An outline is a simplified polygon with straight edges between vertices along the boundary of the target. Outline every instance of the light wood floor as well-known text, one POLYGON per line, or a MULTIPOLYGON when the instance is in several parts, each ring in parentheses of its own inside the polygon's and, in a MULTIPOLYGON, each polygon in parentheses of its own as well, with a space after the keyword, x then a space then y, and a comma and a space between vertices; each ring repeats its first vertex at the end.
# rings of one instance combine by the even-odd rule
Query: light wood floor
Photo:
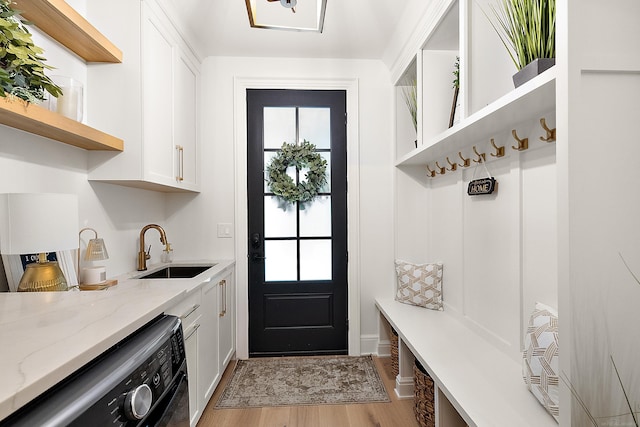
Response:
POLYGON ((399 400, 394 393, 395 380, 392 376, 390 358, 380 358, 374 357, 375 362, 392 402, 385 403, 303 406, 257 408, 237 409, 213 409, 216 403, 232 373, 232 363, 225 373, 220 383, 196 427, 370 427, 419 427, 413 413, 413 399, 407 399, 399 400))

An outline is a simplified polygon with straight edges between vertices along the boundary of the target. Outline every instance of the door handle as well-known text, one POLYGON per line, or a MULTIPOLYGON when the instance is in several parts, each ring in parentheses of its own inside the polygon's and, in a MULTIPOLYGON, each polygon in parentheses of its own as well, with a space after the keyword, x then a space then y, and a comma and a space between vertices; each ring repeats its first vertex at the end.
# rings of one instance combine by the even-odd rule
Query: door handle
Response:
POLYGON ((250 255, 251 259, 255 262, 263 260, 266 260, 266 258, 265 256, 261 256, 256 253, 250 255))

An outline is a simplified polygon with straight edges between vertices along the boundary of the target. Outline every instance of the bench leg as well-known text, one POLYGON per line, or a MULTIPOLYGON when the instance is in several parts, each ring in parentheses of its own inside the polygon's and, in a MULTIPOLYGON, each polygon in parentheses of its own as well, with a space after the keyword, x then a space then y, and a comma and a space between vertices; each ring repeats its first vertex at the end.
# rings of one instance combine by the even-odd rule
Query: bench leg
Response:
POLYGON ((399 341, 399 373, 396 379, 396 384, 395 389, 396 395, 400 398, 414 398, 414 378, 413 367, 415 362, 415 358, 409 349, 400 338, 399 341))

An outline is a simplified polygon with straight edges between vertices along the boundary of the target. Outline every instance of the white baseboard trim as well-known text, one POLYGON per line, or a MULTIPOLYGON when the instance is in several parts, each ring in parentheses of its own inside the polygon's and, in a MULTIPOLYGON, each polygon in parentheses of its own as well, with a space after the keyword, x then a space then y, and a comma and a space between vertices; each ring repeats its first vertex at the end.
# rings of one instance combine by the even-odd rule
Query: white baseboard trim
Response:
POLYGON ((386 340, 380 340, 378 343, 377 348, 377 352, 378 356, 383 357, 389 357, 391 354, 391 345, 390 341, 386 340))
POLYGON ((400 377, 399 374, 396 378, 395 392, 398 398, 405 399, 414 398, 414 381, 413 377, 400 377))
POLYGON ((367 354, 371 354, 380 355, 378 345, 379 338, 378 335, 361 335, 360 342, 360 354, 364 355, 367 354))

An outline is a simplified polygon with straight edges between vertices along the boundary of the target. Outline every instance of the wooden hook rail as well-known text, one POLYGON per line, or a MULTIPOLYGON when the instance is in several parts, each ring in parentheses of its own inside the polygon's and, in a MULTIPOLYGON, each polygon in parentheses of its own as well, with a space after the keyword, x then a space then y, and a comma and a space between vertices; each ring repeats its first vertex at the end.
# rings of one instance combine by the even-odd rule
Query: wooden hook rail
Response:
POLYGON ((528 149, 528 138, 522 138, 524 139, 519 138, 515 129, 513 129, 512 132, 513 138, 518 142, 518 146, 512 146, 512 149, 519 151, 523 151, 528 149))
POLYGON ((490 141, 490 142, 496 152, 495 153, 491 153, 490 152, 491 156, 498 158, 504 157, 505 153, 505 147, 503 146, 498 147, 495 143, 494 139, 492 137, 490 141))
POLYGON ((541 118, 540 121, 541 125, 545 131, 546 132, 546 136, 542 137, 541 135, 540 140, 550 143, 556 141, 556 128, 551 129, 547 126, 545 118, 541 118))
POLYGON ((479 153, 477 150, 476 146, 474 144, 473 149, 474 153, 478 156, 478 159, 474 159, 472 160, 476 163, 481 163, 485 161, 486 161, 486 154, 484 153, 479 153))

